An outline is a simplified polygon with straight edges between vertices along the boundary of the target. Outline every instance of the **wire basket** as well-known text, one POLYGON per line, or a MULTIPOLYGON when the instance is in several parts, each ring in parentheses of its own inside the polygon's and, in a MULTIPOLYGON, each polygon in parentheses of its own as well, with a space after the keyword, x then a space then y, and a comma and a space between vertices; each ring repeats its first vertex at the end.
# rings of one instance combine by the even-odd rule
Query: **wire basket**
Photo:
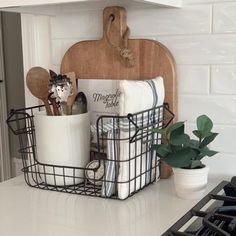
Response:
POLYGON ((39 106, 21 109, 12 110, 7 120, 7 123, 11 131, 19 138, 20 151, 22 157, 24 178, 26 182, 29 186, 41 189, 84 195, 117 199, 125 199, 131 196, 145 187, 159 179, 159 160, 151 146, 161 142, 161 137, 152 131, 153 128, 160 128, 165 127, 173 120, 174 114, 169 110, 168 103, 158 107, 125 116, 100 116, 97 121, 97 125, 91 125, 91 130, 96 131, 97 144, 91 146, 90 161, 86 167, 79 167, 55 165, 39 162, 37 155, 37 147, 34 122, 34 113, 44 109, 44 106, 39 106))

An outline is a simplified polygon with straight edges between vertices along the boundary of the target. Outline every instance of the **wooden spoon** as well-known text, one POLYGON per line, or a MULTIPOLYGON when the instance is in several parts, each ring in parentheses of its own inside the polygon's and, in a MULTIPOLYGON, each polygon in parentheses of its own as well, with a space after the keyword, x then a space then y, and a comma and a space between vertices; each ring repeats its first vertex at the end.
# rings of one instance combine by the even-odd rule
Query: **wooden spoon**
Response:
POLYGON ((74 72, 68 72, 70 73, 66 73, 67 77, 69 77, 72 83, 72 95, 69 96, 67 100, 66 109, 67 116, 68 115, 72 115, 72 108, 75 98, 77 95, 78 91, 77 89, 76 76, 74 72))
POLYGON ((49 88, 49 84, 50 76, 47 70, 41 67, 32 67, 28 72, 26 78, 26 83, 28 88, 33 95, 39 99, 41 99, 43 102, 45 106, 47 115, 53 115, 50 106, 48 102, 49 88))

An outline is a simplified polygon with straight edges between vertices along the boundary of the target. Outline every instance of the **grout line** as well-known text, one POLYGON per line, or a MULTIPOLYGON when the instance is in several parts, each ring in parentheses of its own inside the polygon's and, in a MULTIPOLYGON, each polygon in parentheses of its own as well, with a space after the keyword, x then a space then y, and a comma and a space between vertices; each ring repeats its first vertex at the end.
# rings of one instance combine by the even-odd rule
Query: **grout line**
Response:
MULTIPOLYGON (((231 128, 236 128, 236 124, 232 124, 218 123, 214 122, 214 126, 217 126, 231 128)), ((192 121, 186 121, 186 124, 192 125, 196 125, 196 122, 192 121)))
POLYGON ((223 0, 220 1, 220 0, 217 2, 206 1, 204 2, 194 2, 186 3, 187 0, 185 0, 185 3, 184 1, 183 6, 189 6, 193 5, 195 6, 200 5, 215 4, 225 4, 234 3, 234 0, 225 0, 221 1, 223 0))
POLYGON ((229 152, 219 151, 218 155, 219 154, 223 156, 226 155, 230 156, 234 156, 235 158, 235 152, 229 152))
MULTIPOLYGON (((177 38, 181 38, 186 37, 184 38, 199 37, 209 37, 220 36, 224 36, 228 37, 229 35, 233 37, 235 37, 236 36, 236 32, 221 32, 223 33, 218 32, 214 33, 213 32, 211 33, 199 33, 173 34, 163 34, 157 35, 159 34, 138 35, 131 35, 130 39, 154 39, 158 41, 159 39, 164 38, 171 38, 175 37, 177 38)), ((102 37, 101 35, 93 36, 88 35, 87 37, 79 37, 81 36, 75 37, 71 37, 73 38, 67 37, 53 37, 52 35, 52 40, 72 40, 76 39, 81 40, 96 40, 101 38, 102 37)), ((212 29, 211 30, 212 32, 212 29)))
POLYGON ((221 66, 230 67, 228 66, 232 67, 230 66, 236 66, 236 63, 231 63, 233 64, 222 64, 224 65, 220 64, 211 64, 212 67, 217 66, 221 66))
POLYGON ((213 28, 214 24, 214 8, 213 10, 214 6, 213 4, 211 5, 210 18, 211 19, 210 30, 211 34, 213 34, 214 30, 213 28))
MULTIPOLYGON (((184 37, 182 36, 187 37, 195 37, 197 36, 202 37, 205 36, 203 37, 219 36, 217 35, 222 36, 228 36, 230 35, 234 37, 235 35, 236 37, 236 30, 235 32, 231 33, 233 32, 224 32, 220 33, 222 32, 210 33, 189 33, 183 34, 185 33, 181 34, 171 34, 167 35, 169 34, 153 35, 148 35, 150 37, 156 37, 158 40, 158 36, 159 38, 168 37, 184 37)), ((135 36, 131 36, 134 37, 141 37, 141 35, 136 35, 138 36, 133 35, 135 36)), ((146 38, 147 36, 147 35, 145 36, 146 38)))
POLYGON ((236 94, 191 94, 193 93, 189 94, 184 94, 182 93, 178 95, 181 97, 199 97, 199 96, 208 98, 223 97, 229 98, 229 97, 233 99, 234 98, 236 98, 236 94))
POLYGON ((224 36, 228 37, 229 35, 233 37, 235 37, 236 35, 236 30, 235 32, 231 33, 233 32, 224 32, 220 33, 222 32, 210 33, 201 33, 203 34, 199 33, 185 34, 181 34, 165 35, 160 35, 158 36, 157 34, 157 37, 161 38, 162 37, 177 37, 175 38, 183 37, 183 36, 187 38, 187 37, 191 38, 189 37, 197 37, 195 36, 202 37, 211 37, 220 36, 224 36))
POLYGON ((211 94, 212 94, 212 66, 210 65, 208 69, 208 76, 209 80, 208 81, 208 93, 211 94))
POLYGON ((228 63, 222 64, 224 63, 218 64, 187 64, 177 63, 177 66, 191 66, 195 67, 196 65, 196 67, 201 66, 205 67, 212 66, 224 66, 226 67, 229 66, 227 67, 232 66, 236 66, 236 63, 228 63))

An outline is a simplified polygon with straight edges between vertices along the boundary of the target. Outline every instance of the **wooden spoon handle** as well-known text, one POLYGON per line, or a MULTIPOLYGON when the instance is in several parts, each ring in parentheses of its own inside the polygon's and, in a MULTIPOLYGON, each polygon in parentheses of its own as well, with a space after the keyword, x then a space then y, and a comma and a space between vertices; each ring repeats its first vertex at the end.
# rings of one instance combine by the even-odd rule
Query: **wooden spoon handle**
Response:
POLYGON ((48 98, 48 99, 52 105, 53 107, 53 112, 55 116, 59 116, 60 114, 56 101, 56 99, 51 97, 50 94, 48 98))
POLYGON ((66 109, 66 114, 68 115, 72 115, 72 105, 67 104, 66 109))
POLYGON ((47 115, 52 116, 53 115, 52 111, 48 102, 48 99, 46 98, 41 100, 43 101, 43 102, 45 106, 47 115))
POLYGON ((66 109, 67 115, 72 115, 72 108, 74 101, 75 98, 78 92, 77 88, 76 77, 74 72, 68 72, 70 73, 66 73, 66 74, 70 79, 72 83, 72 95, 69 96, 67 100, 66 109))
POLYGON ((52 103, 54 115, 57 116, 59 116, 60 115, 57 104, 55 99, 52 99, 51 103, 52 103))

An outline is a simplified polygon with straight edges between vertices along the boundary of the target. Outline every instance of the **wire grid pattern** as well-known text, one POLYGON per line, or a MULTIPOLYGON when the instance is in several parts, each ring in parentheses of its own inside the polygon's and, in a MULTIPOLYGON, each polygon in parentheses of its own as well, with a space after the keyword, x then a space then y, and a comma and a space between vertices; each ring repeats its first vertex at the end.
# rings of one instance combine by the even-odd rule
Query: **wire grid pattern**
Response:
POLYGON ((98 151, 91 151, 91 160, 97 160, 97 166, 92 168, 52 165, 38 161, 36 146, 35 130, 34 123, 34 113, 45 108, 43 106, 39 106, 21 109, 12 110, 7 120, 8 125, 11 131, 18 136, 21 156, 22 157, 24 178, 26 182, 29 186, 41 189, 84 195, 117 199, 124 199, 131 196, 148 185, 159 179, 159 161, 154 152, 151 148, 152 144, 160 143, 161 137, 152 132, 152 128, 159 128, 167 126, 173 119, 175 115, 169 110, 168 104, 133 114, 129 114, 126 116, 102 116, 98 118, 96 126, 97 131, 98 151), (96 177, 96 172, 101 166, 102 164, 105 174, 98 185, 96 177), (119 188, 125 187, 126 194, 124 198, 119 197, 119 188), (108 172, 109 163, 113 163, 112 178, 108 177, 108 172), (125 166, 126 174, 125 178, 120 178, 121 166, 125 166), (89 179, 85 177, 85 171, 90 171, 90 175, 89 179), (112 191, 108 194, 108 188, 112 186, 112 191), (122 147, 126 149, 120 154, 122 147), (107 149, 110 144, 110 150, 107 149))

